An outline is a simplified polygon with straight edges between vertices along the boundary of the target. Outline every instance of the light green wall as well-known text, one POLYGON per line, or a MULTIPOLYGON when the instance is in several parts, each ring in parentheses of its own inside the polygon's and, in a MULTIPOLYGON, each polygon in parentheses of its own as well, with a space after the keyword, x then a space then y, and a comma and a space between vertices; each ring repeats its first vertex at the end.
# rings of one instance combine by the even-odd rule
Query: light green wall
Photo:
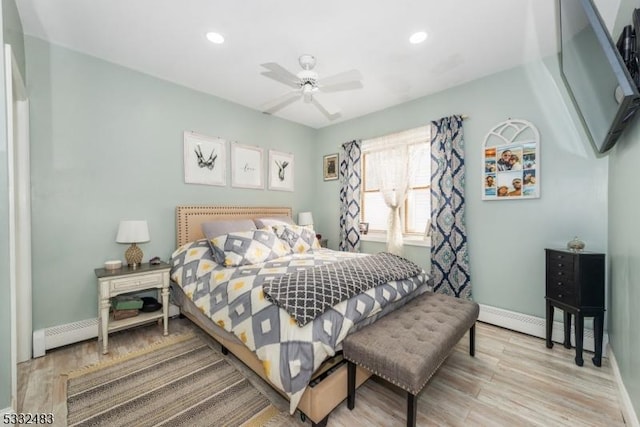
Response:
MULTIPOLYGON (((356 119, 318 130, 319 157, 339 151, 340 143, 359 138, 364 139, 419 126, 441 117, 453 114, 465 114, 470 117, 464 122, 466 161, 466 218, 474 299, 481 303, 544 318, 544 247, 563 247, 575 235, 580 236, 592 251, 605 251, 607 242, 607 209, 606 200, 607 160, 596 158, 582 130, 578 128, 576 114, 567 108, 568 99, 565 90, 557 85, 559 73, 557 61, 553 59, 506 71, 429 96, 356 119), (481 153, 484 138, 491 127, 509 118, 527 119, 538 127, 541 137, 541 198, 533 200, 499 201, 481 201, 481 153)), ((318 216, 318 226, 329 239, 333 247, 337 246, 339 205, 337 181, 324 182, 317 177, 317 197, 314 209, 318 216)), ((410 248, 412 257, 420 256, 429 259, 429 248, 410 248)), ((382 250, 384 246, 367 243, 369 250, 382 250)), ((316 163, 316 176, 321 178, 321 164, 316 163)))
POLYGON ((291 206, 295 212, 308 209, 312 205, 314 174, 308 167, 313 157, 313 130, 198 92, 27 36, 26 49, 31 110, 33 243, 33 292, 34 330, 97 316, 97 286, 93 270, 109 259, 122 259, 126 246, 114 243, 118 224, 121 219, 147 219, 152 241, 141 245, 147 259, 155 254, 166 260, 175 246, 175 206, 181 204, 221 204, 291 206), (264 148, 265 164, 269 148, 295 154, 295 192, 240 189, 227 188, 184 184, 183 165, 183 133, 187 129, 207 135, 217 136, 264 148))
MULTIPOLYGON (((640 162, 640 115, 637 115, 630 127, 625 130, 620 139, 609 155, 610 166, 608 177, 609 203, 609 276, 610 290, 607 296, 610 300, 609 319, 609 338, 624 384, 636 413, 640 415, 640 342, 637 328, 640 323, 640 252, 640 200, 637 196, 637 189, 633 184, 637 179, 638 166, 640 162)), ((618 35, 623 26, 631 23, 631 12, 640 5, 639 0, 622 0, 614 33, 618 35)))
POLYGON ((609 269, 610 293, 606 296, 610 299, 609 320, 609 333, 610 343, 626 388, 633 403, 636 413, 640 415, 640 340, 638 336, 638 325, 640 325, 640 270, 640 200, 637 196, 637 190, 632 184, 637 180, 638 166, 640 162, 640 124, 637 117, 631 127, 627 129, 610 154, 609 185, 609 269))
POLYGON ((9 208, 7 139, 6 108, 5 75, 4 44, 10 43, 23 74, 25 70, 24 63, 24 45, 22 37, 22 26, 14 0, 3 0, 0 11, 2 27, 0 44, 3 48, 0 63, 0 213, 0 295, 4 295, 0 300, 0 361, 0 410, 11 406, 11 351, 10 347, 11 337, 11 307, 9 275, 9 208))

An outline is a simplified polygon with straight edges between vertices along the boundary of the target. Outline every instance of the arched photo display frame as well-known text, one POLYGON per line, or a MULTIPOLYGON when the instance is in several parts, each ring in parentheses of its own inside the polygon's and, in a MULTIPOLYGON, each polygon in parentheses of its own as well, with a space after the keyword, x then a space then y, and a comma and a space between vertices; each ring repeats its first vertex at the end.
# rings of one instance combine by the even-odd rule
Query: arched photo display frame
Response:
POLYGON ((540 141, 538 129, 531 123, 524 120, 510 119, 497 125, 486 135, 483 148, 482 181, 482 200, 507 200, 540 198, 540 141))

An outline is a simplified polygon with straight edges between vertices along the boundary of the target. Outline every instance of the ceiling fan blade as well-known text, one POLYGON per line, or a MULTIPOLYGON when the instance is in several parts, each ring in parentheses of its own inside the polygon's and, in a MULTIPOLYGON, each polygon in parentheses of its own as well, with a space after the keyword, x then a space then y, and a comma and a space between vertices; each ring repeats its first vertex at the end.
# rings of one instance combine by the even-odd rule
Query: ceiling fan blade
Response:
POLYGON ((319 89, 324 92, 334 92, 346 90, 359 89, 364 87, 361 81, 351 81, 329 85, 325 85, 323 84, 319 85, 319 89))
POLYGON ((283 67, 276 63, 266 63, 260 65, 270 71, 261 72, 261 74, 268 77, 287 85, 291 87, 297 88, 300 86, 298 77, 294 74, 287 70, 283 67))
POLYGON ((312 103, 322 111, 324 115, 331 120, 335 119, 339 117, 341 112, 340 108, 334 104, 328 101, 321 96, 315 92, 312 99, 312 103))
POLYGON ((336 74, 335 75, 320 79, 323 86, 331 86, 353 81, 358 81, 363 79, 362 75, 359 70, 351 70, 336 74))
POLYGON ((300 96, 300 91, 292 91, 271 100, 265 103, 261 106, 261 111, 269 114, 273 113, 283 108, 297 100, 300 96))

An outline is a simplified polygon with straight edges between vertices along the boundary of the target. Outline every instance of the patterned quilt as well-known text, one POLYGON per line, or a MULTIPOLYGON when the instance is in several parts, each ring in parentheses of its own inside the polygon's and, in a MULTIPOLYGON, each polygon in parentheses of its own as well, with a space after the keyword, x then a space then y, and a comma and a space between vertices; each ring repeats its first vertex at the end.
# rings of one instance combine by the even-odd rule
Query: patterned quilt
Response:
POLYGON ((382 308, 407 296, 426 283, 428 278, 424 271, 408 279, 390 282, 370 289, 336 305, 302 327, 284 310, 265 298, 262 285, 282 275, 365 255, 324 249, 298 254, 294 254, 259 264, 236 267, 225 267, 215 263, 209 244, 205 239, 187 244, 176 250, 172 256, 171 278, 195 304, 200 310, 222 328, 238 337, 262 361, 265 373, 271 382, 287 394, 290 400, 290 412, 293 413, 314 372, 326 358, 333 356, 344 338, 355 324, 379 313, 382 308))

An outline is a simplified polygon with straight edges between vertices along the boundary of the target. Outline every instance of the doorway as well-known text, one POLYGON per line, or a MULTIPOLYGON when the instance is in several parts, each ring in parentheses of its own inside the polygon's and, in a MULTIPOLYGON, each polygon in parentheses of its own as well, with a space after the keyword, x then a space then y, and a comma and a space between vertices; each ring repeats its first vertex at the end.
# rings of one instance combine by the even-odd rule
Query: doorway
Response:
POLYGON ((10 45, 5 44, 5 78, 7 121, 7 141, 9 192, 9 254, 11 313, 11 400, 12 408, 17 409, 17 364, 30 359, 32 354, 32 317, 31 262, 31 195, 29 133, 29 106, 26 88, 23 77, 15 59, 10 45))

